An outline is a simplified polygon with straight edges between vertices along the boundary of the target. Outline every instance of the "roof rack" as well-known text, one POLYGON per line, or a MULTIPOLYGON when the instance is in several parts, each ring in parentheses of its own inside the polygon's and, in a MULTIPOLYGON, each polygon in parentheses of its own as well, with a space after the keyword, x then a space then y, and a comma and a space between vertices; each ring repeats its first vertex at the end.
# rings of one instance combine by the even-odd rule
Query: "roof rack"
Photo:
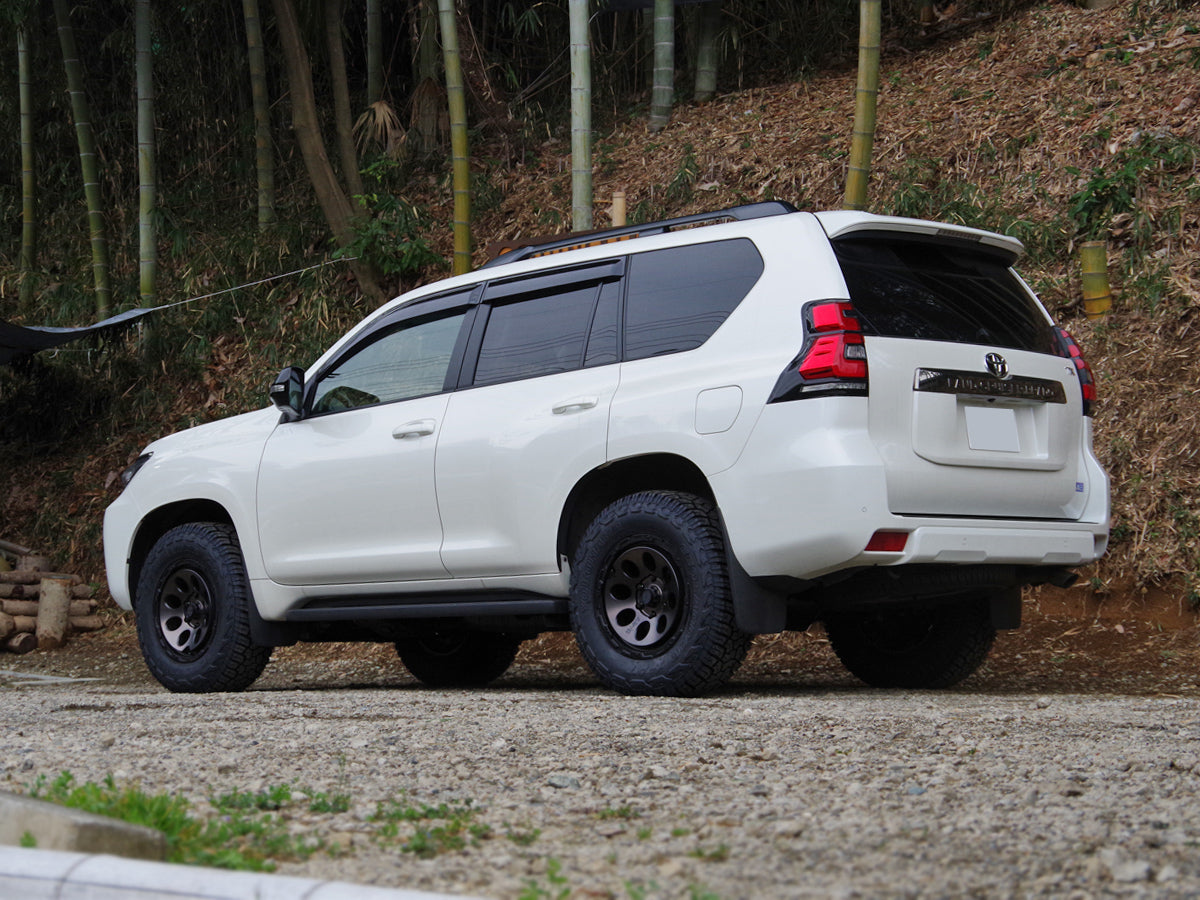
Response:
POLYGON ((592 231, 530 238, 492 244, 486 249, 489 254, 497 254, 482 267, 497 265, 646 236, 734 221, 742 221, 797 212, 797 208, 786 201, 769 201, 739 206, 707 213, 696 214, 650 223, 592 231))

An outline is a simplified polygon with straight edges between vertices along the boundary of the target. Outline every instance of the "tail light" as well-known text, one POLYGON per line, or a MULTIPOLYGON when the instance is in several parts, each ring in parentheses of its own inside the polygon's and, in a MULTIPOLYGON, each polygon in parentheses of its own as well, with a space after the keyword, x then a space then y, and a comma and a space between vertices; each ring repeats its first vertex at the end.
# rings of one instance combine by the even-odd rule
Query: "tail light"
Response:
POLYGON ((1097 393, 1095 380, 1092 370, 1084 358, 1081 349, 1067 330, 1063 328, 1054 328, 1057 354, 1070 360, 1073 364, 1081 387, 1082 399, 1082 410, 1084 415, 1093 416, 1097 393))
POLYGON ((803 349, 779 377, 768 402, 780 402, 815 396, 866 396, 868 392, 868 372, 866 350, 860 324, 850 302, 831 300, 811 303, 803 310, 807 337, 803 349))

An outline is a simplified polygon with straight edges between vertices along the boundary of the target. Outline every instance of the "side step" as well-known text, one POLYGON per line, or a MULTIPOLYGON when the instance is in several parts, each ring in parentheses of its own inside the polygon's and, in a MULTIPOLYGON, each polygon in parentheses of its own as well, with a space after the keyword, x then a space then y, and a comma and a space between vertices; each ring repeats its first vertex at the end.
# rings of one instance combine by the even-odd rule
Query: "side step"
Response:
POLYGON ((500 594, 395 596, 342 598, 319 598, 286 613, 286 621, 294 623, 447 618, 506 616, 567 615, 567 599, 524 594, 500 594))

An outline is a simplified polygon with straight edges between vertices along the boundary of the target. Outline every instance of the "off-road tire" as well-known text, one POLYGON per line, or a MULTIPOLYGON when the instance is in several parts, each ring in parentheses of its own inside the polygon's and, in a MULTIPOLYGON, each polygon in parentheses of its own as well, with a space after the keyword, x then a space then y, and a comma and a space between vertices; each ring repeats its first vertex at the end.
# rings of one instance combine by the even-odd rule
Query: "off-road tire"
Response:
POLYGON ((877 610, 831 615, 825 619, 824 626, 834 652, 849 671, 867 684, 883 688, 933 689, 951 687, 974 673, 987 657, 995 637, 987 596, 975 595, 921 609, 877 610))
POLYGON ((510 667, 518 652, 523 639, 504 634, 481 632, 452 631, 411 635, 396 641, 395 648, 402 662, 413 676, 428 687, 478 687, 486 685, 502 675, 510 667))
POLYGON ((167 532, 152 547, 142 568, 133 604, 141 652, 150 671, 160 683, 173 692, 198 693, 244 690, 259 677, 270 658, 271 648, 253 644, 249 621, 249 605, 253 602, 243 558, 234 528, 226 524, 209 522, 180 525, 167 532))
POLYGON ((688 493, 651 491, 628 495, 607 506, 587 528, 572 560, 569 608, 571 626, 582 654, 601 682, 614 690, 632 695, 695 696, 713 691, 727 682, 746 656, 752 636, 737 629, 727 567, 726 551, 715 508, 710 501, 688 493))

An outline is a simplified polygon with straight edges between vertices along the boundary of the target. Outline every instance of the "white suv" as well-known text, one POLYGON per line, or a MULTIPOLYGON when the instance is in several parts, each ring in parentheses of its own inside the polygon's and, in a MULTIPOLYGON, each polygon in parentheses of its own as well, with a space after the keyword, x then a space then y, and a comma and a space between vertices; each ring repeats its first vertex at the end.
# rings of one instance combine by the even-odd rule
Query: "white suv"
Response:
POLYGON ((522 641, 544 631, 570 629, 601 682, 627 694, 694 695, 723 685, 742 661, 752 635, 823 623, 839 659, 862 680, 880 686, 935 687, 958 683, 984 660, 997 630, 1019 626, 1022 585, 1071 582, 1070 568, 1100 557, 1108 537, 1108 479, 1091 451, 1092 375, 1076 347, 1011 268, 1023 248, 1012 238, 960 227, 850 212, 803 213, 782 202, 526 245, 472 273, 420 288, 379 308, 304 371, 289 367, 272 387, 273 407, 188 430, 153 443, 124 476, 128 487, 106 512, 104 539, 110 590, 121 607, 134 609, 145 662, 163 684, 176 691, 239 690, 258 678, 274 646, 317 640, 393 641, 408 670, 428 685, 480 685, 504 673, 522 641))

